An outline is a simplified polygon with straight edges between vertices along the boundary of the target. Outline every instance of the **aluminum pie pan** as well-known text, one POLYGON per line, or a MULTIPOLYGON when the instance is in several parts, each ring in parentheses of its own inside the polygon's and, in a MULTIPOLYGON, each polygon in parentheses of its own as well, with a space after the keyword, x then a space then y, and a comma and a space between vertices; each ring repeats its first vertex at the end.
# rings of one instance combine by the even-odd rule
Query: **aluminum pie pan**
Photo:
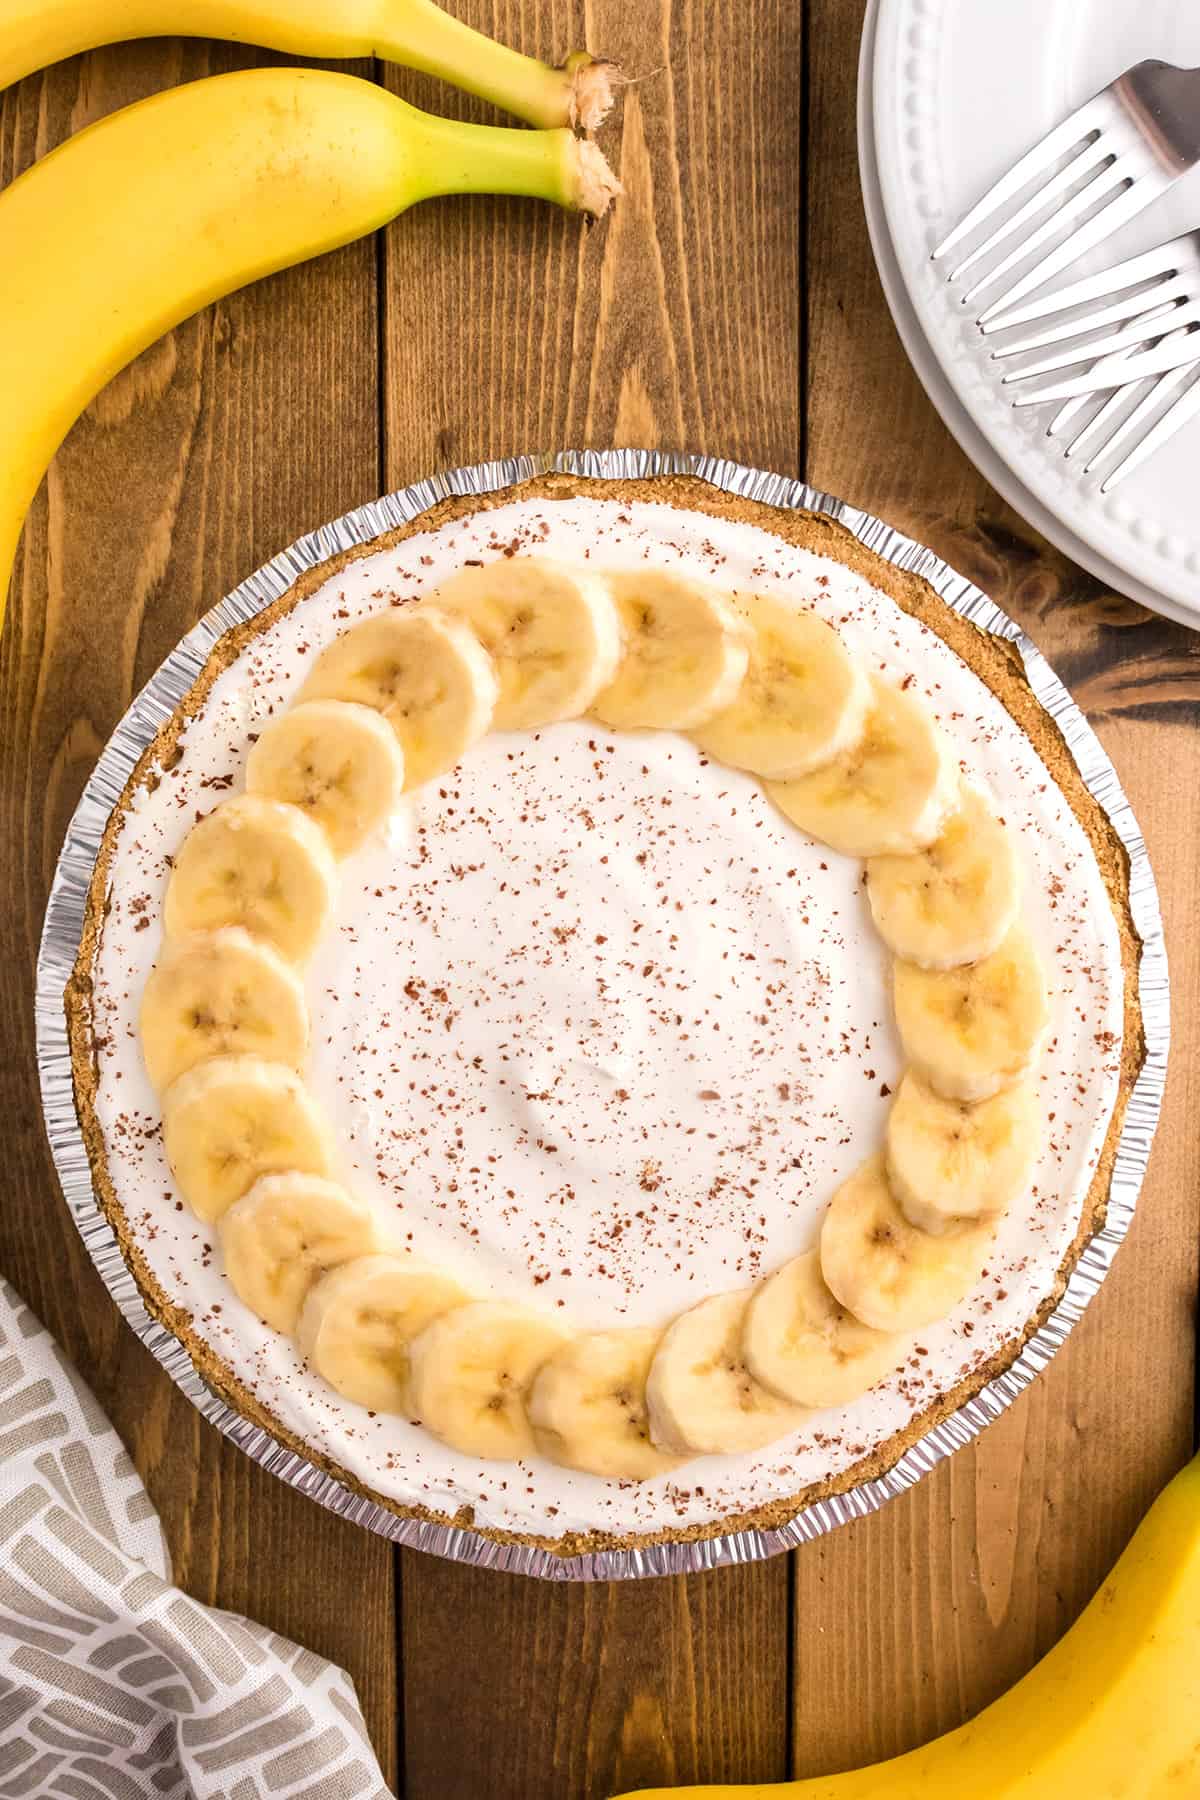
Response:
POLYGON ((1161 1106, 1169 1044, 1169 987, 1161 911, 1145 844, 1113 767, 1083 715, 1035 646, 989 598, 930 551, 871 515, 789 477, 710 457, 669 452, 618 450, 528 456, 489 462, 438 474, 347 514, 292 544, 220 601, 180 643, 134 701, 104 749, 71 820, 51 886, 37 966, 35 1021, 38 1065, 47 1133, 64 1196, 92 1261, 125 1319, 200 1413, 256 1462, 321 1504, 395 1542, 469 1565, 561 1581, 610 1580, 697 1572, 767 1559, 874 1511, 976 1436, 1019 1396, 1060 1347, 1103 1280, 1131 1224, 1161 1106), (1129 906, 1142 946, 1138 985, 1146 1054, 1123 1120, 1104 1224, 1084 1247, 1060 1300, 1010 1366, 908 1448, 887 1472, 803 1508, 784 1526, 564 1557, 537 1546, 496 1541, 473 1529, 400 1516, 345 1485, 239 1413, 205 1383, 182 1343, 150 1314, 92 1185, 90 1165, 76 1110, 64 995, 79 952, 89 889, 107 824, 137 761, 198 679, 218 639, 288 592, 297 579, 330 558, 405 524, 447 498, 480 495, 553 473, 621 481, 686 474, 739 498, 831 517, 883 560, 925 579, 948 605, 981 628, 1016 646, 1033 693, 1061 731, 1088 789, 1105 813, 1129 857, 1129 906))

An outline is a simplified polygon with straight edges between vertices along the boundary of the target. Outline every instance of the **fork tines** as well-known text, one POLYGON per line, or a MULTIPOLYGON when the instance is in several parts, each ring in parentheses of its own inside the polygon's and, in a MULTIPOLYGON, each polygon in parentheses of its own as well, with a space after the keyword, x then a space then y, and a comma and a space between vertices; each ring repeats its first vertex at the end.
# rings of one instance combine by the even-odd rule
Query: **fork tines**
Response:
POLYGON ((1085 475, 1125 451, 1100 486, 1107 492, 1200 412, 1200 234, 1190 234, 1005 313, 986 327, 991 334, 1019 332, 993 350, 993 358, 1017 363, 1003 378, 1006 385, 1027 382, 1086 363, 1084 372, 1049 386, 1036 386, 1013 401, 1018 407, 1065 399, 1048 428, 1049 437, 1060 436, 1079 413, 1093 407, 1092 415, 1065 446, 1064 456, 1082 458, 1086 447, 1085 475), (1047 349, 1052 354, 1029 361, 1047 349))
MULTIPOLYGON (((985 333, 1004 331, 1078 307, 1088 306, 1118 295, 1127 297, 1114 302, 1109 316, 1130 316, 1130 295, 1139 289, 1138 304, 1151 305, 1173 296, 1178 282, 1189 272, 1200 277, 1200 248, 1189 234, 1025 303, 995 311, 981 326, 985 333)), ((1060 328, 1065 335, 1078 329, 1071 324, 1060 328)), ((1047 343, 1054 340, 1047 334, 1033 342, 1047 343)), ((1200 282, 1193 280, 1193 288, 1200 290, 1200 282)), ((1108 322, 1097 318, 1093 323, 1108 322)))
POLYGON ((1084 104, 1029 151, 975 205, 932 253, 939 261, 982 230, 993 228, 949 273, 951 283, 974 271, 977 277, 963 295, 964 305, 1035 257, 1037 261, 1005 286, 983 311, 980 322, 987 325, 1133 218, 1200 158, 1200 136, 1164 143, 1161 95, 1169 83, 1172 96, 1194 75, 1155 60, 1138 64, 1084 104))
MULTIPOLYGON (((1189 233, 1136 257, 994 317, 983 328, 990 335, 1037 325, 993 349, 993 359, 1004 361, 1047 353, 1003 375, 1005 386, 1086 364, 1095 365, 1119 354, 1122 383, 1168 372, 1200 358, 1200 233, 1189 233), (1109 325, 1117 328, 1101 336, 1095 335, 1109 325)), ((1018 404, 1073 397, 1106 386, 1094 365, 1081 374, 1019 400, 1018 404)))
MULTIPOLYGON (((1081 460, 1083 475, 1091 475, 1128 445, 1124 458, 1112 465, 1100 485, 1103 493, 1110 491, 1200 412, 1200 359, 1181 365, 1151 380, 1128 380, 1129 352, 1119 352, 1097 363, 1092 375, 1117 383, 1105 398, 1105 389, 1067 399, 1047 426, 1047 437, 1060 438, 1074 418, 1094 407, 1092 415, 1063 447, 1064 458, 1081 460)), ((1173 310, 1166 306, 1143 316, 1147 327, 1173 310)))

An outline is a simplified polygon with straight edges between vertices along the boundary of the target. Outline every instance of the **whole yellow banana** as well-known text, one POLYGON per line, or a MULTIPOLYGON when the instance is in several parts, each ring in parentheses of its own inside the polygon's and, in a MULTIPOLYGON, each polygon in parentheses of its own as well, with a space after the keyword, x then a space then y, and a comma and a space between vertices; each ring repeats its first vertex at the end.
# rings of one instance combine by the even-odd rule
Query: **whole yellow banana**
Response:
POLYGON ((1198 1457, 1165 1488, 1101 1589, 1070 1631, 1025 1678, 968 1724, 900 1758, 848 1773, 779 1784, 646 1790, 623 1800, 1191 1800, 1200 1794, 1200 1462, 1198 1457))
POLYGON ((500 45, 444 12, 433 0, 0 0, 0 89, 64 57, 105 44, 161 34, 223 38, 322 59, 376 56, 429 73, 478 95, 542 128, 579 124, 592 130, 606 113, 611 97, 609 68, 585 52, 575 52, 557 69, 500 45))
POLYGON ((258 278, 367 234, 419 200, 453 192, 525 193, 589 212, 602 212, 617 185, 597 148, 566 130, 536 131, 475 126, 425 115, 370 82, 331 72, 273 68, 214 77, 153 96, 89 127, 37 163, 0 195, 0 613, 24 516, 51 457, 77 416, 107 381, 161 334, 215 299, 258 278))

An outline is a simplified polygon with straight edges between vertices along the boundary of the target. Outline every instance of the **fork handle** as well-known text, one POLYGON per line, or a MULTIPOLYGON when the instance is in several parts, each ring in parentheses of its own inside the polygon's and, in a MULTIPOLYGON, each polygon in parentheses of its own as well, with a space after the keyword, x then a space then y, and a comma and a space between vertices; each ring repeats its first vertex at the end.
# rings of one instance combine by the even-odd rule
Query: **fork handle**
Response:
POLYGON ((1152 59, 1134 66, 1112 84, 1113 97, 1129 112, 1152 152, 1171 176, 1182 174, 1200 162, 1200 68, 1187 68, 1152 59))

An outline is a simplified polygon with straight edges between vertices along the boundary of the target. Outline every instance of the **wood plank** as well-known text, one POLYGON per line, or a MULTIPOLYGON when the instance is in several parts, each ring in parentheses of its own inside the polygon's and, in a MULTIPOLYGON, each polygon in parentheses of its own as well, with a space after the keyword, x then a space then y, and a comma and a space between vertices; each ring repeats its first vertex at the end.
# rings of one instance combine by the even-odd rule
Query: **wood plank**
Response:
POLYGON ((1137 1222, 1105 1288, 1050 1371, 983 1438, 875 1517, 843 1530, 797 1555, 794 1630, 794 1773, 828 1772, 893 1754, 965 1719, 1024 1672, 1070 1624, 1099 1583, 1157 1490, 1192 1446, 1200 1143, 1190 1126, 1200 1095, 1200 957, 1192 918, 1200 865, 1194 805, 1179 806, 1200 784, 1200 656, 1196 638, 1108 592, 1037 537, 971 469, 919 388, 890 322, 871 259, 857 187, 854 58, 863 0, 811 0, 809 294, 811 480, 881 514, 932 547, 982 586, 1031 633, 1088 711, 1119 771, 1146 834, 1163 896, 1173 963, 1175 1040, 1169 1096, 1137 1222))
MULTIPOLYGON (((795 472, 798 459, 799 16, 795 8, 758 0, 731 9, 715 0, 591 0, 585 8, 532 0, 455 0, 461 15, 517 45, 554 58, 585 39, 637 78, 601 140, 628 188, 611 221, 590 230, 534 204, 467 199, 417 210, 388 232, 385 287, 387 479, 394 486, 441 467, 530 449, 614 444, 707 449, 795 472)), ((785 1772, 787 1567, 784 1562, 688 1580, 583 1589, 533 1584, 404 1555, 402 1576, 405 1772, 409 1800, 581 1800, 656 1781, 779 1777, 785 1772)), ((431 84, 396 77, 398 92, 450 114, 487 118, 486 112, 431 84)))
MULTIPOLYGON (((98 752, 132 696, 185 630, 227 589, 294 536, 378 491, 374 254, 368 243, 221 303, 156 346, 103 394, 71 435, 33 509, 0 653, 0 895, 7 947, 0 969, 0 1110, 5 1118, 8 1181, 0 1221, 0 1264, 87 1376, 131 1451, 162 1516, 179 1581, 194 1595, 260 1619, 351 1670, 386 1768, 395 1760, 395 1669, 392 1555, 388 1546, 320 1509, 253 1465, 200 1419, 125 1327, 87 1260, 58 1192, 41 1125, 32 1046, 32 974, 45 897, 67 819, 98 752)), ((0 102, 0 178, 7 179, 74 129, 152 90, 255 60, 223 49, 162 43, 99 53, 29 80, 0 102)))
POLYGON ((787 1707, 786 1561, 645 1583, 552 1585, 470 1569, 405 1552, 402 1575, 405 1792, 409 1800, 541 1800, 601 1800, 615 1792, 668 1783, 780 1778, 784 1772, 787 1707))
MULTIPOLYGON (((464 197, 418 208, 388 231, 385 293, 387 476, 402 484, 449 465, 537 449, 623 445, 707 450, 795 473, 799 449, 798 262, 800 25, 797 10, 770 0, 746 0, 734 10, 715 0, 644 0, 635 8, 610 0, 568 6, 544 0, 455 0, 460 16, 525 50, 555 59, 584 41, 614 57, 631 80, 599 140, 628 189, 608 221, 591 229, 539 203, 464 197)), ((406 99, 452 116, 511 123, 452 90, 390 69, 386 77, 406 99)))

